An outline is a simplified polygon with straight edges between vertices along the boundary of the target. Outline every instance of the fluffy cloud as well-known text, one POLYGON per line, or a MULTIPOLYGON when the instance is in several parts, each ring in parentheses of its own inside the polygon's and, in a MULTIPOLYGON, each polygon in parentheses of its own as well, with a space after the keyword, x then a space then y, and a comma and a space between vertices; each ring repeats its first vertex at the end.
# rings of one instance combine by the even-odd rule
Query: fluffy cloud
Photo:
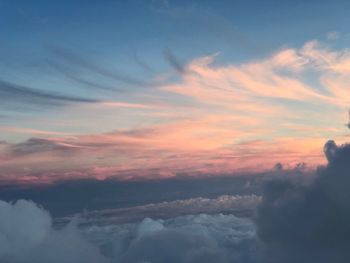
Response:
POLYGON ((147 262, 157 263, 166 262, 182 263, 209 262, 232 262, 239 263, 252 262, 256 254, 255 229, 254 224, 251 220, 223 214, 211 215, 204 214, 183 216, 165 220, 153 220, 147 217, 141 222, 133 224, 84 224, 78 228, 75 224, 71 223, 63 228, 53 228, 50 215, 31 201, 20 200, 13 204, 0 201, 0 261, 8 263, 45 263, 49 262, 66 263, 74 263, 85 262, 89 263, 120 262, 124 263, 147 262))
POLYGON ((125 225, 117 225, 95 226, 87 227, 84 231, 86 236, 91 239, 95 236, 95 242, 100 242, 100 246, 105 248, 105 253, 119 262, 125 263, 144 262, 161 263, 165 262, 174 263, 217 262, 222 263, 227 262, 243 263, 254 262, 256 254, 255 231, 254 225, 251 220, 238 218, 232 215, 213 215, 201 214, 199 215, 191 215, 178 217, 166 220, 153 220, 149 218, 144 219, 141 223, 125 225))
POLYGON ((53 229, 50 215, 45 211, 30 201, 20 200, 13 204, 0 201, 0 261, 8 263, 44 263, 51 262, 56 263, 77 263, 82 262, 100 263, 107 262, 105 258, 100 254, 98 249, 81 237, 74 225, 71 224, 60 230, 53 229))
POLYGON ((349 175, 350 167, 350 145, 337 146, 333 141, 329 141, 325 144, 324 151, 328 161, 328 165, 319 169, 317 178, 310 184, 305 184, 288 181, 273 181, 267 187, 263 196, 262 203, 258 211, 257 222, 257 232, 262 244, 264 252, 263 262, 275 263, 282 262, 286 263, 305 262, 332 262, 336 263, 349 262, 350 254, 348 247, 350 243, 350 179, 349 175))

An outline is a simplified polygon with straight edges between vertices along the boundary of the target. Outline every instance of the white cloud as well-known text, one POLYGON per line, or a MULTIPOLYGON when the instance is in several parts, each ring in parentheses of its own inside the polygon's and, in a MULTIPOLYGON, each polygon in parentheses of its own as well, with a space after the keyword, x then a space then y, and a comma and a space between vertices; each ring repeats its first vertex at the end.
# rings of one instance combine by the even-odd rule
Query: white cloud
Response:
POLYGON ((251 262, 256 255, 255 230, 254 223, 248 219, 238 218, 232 215, 217 214, 213 215, 204 214, 183 216, 162 220, 155 220, 148 218, 133 224, 115 224, 111 222, 107 224, 84 224, 79 227, 73 222, 62 228, 53 227, 50 215, 31 201, 20 200, 13 204, 0 201, 0 262, 13 263, 95 263, 114 262, 129 263, 144 262, 161 263, 165 262, 169 263, 222 262, 233 262, 238 263, 251 262))
POLYGON ((104 225, 100 226, 96 225, 85 228, 84 232, 88 239, 93 239, 102 247, 108 248, 105 252, 117 262, 127 263, 142 262, 162 263, 165 262, 173 263, 217 262, 221 263, 226 262, 244 263, 245 262, 254 262, 256 254, 255 231, 254 223, 248 219, 238 218, 232 215, 215 214, 217 215, 199 214, 201 215, 188 215, 165 220, 153 220, 149 218, 144 219, 141 223, 118 225, 104 225))
POLYGON ((92 263, 107 262, 96 247, 85 240, 81 236, 74 225, 70 224, 66 227, 60 230, 53 229, 50 215, 31 201, 20 200, 13 204, 2 201, 0 201, 0 262, 13 263, 79 263, 92 263))

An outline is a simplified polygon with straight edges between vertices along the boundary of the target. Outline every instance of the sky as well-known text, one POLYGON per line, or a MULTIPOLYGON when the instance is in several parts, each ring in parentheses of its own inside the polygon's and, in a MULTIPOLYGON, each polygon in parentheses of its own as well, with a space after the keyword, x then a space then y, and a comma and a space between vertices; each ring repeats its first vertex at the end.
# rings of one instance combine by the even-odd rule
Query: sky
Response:
POLYGON ((349 87, 350 81, 349 19, 350 3, 346 1, 127 1, 0 1, 0 183, 48 183, 59 180, 98 179, 115 178, 122 181, 172 178, 186 176, 229 175, 299 167, 312 170, 324 162, 323 145, 329 138, 341 143, 346 142, 349 133, 347 128, 350 97, 349 87))

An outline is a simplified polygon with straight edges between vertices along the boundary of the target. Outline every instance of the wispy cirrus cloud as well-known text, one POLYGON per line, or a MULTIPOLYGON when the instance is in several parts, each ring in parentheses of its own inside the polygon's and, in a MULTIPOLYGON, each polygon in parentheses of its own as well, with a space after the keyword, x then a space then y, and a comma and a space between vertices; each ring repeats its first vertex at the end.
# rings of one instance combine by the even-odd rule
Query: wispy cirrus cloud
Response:
POLYGON ((43 106, 47 107, 67 105, 77 103, 95 103, 99 101, 97 99, 93 99, 76 96, 64 95, 53 92, 44 91, 24 86, 1 80, 0 81, 0 96, 1 108, 21 108, 43 106))
MULTIPOLYGON (((115 123, 115 130, 110 132, 76 133, 72 136, 61 134, 39 134, 44 138, 37 138, 38 133, 27 141, 8 144, 2 151, 6 157, 6 152, 13 152, 1 166, 4 171, 13 174, 18 167, 14 167, 14 162, 25 168, 31 167, 29 174, 44 174, 47 169, 54 170, 55 176, 94 176, 100 178, 115 176, 128 179, 138 177, 167 177, 183 173, 202 174, 206 173, 219 174, 245 170, 272 169, 277 162, 281 162, 284 167, 293 167, 301 162, 307 162, 309 167, 314 167, 322 161, 322 143, 330 137, 343 141, 346 136, 347 110, 350 100, 348 92, 348 74, 350 70, 350 53, 346 50, 335 51, 315 41, 310 41, 300 48, 284 48, 263 59, 244 63, 220 65, 215 63, 216 55, 195 59, 182 67, 187 70, 175 83, 165 78, 162 85, 154 87, 149 95, 137 90, 126 101, 120 100, 100 101, 77 108, 84 111, 85 120, 96 126, 99 116, 105 118, 106 124, 115 123), (115 120, 135 120, 136 125, 123 125, 115 120), (25 146, 25 151, 14 151, 21 146, 25 146), (65 151, 69 152, 69 158, 61 153, 65 151), (44 147, 39 139, 47 140, 44 147), (94 116, 89 119, 87 112, 94 116)), ((86 64, 78 59, 78 64, 86 64)), ((89 70, 98 70, 87 66, 89 70)))
POLYGON ((6 132, 17 133, 32 134, 44 136, 54 136, 52 135, 58 136, 62 136, 73 135, 72 133, 60 132, 55 131, 51 131, 35 129, 25 128, 14 127, 10 127, 6 126, 8 127, 0 127, 0 131, 6 132))
POLYGON ((148 87, 157 84, 141 80, 140 80, 133 76, 120 72, 116 70, 111 70, 102 66, 91 60, 85 57, 81 56, 77 53, 69 49, 61 47, 56 46, 52 46, 48 48, 53 57, 54 58, 48 61, 51 66, 60 72, 68 78, 85 85, 85 86, 117 91, 118 90, 122 90, 116 86, 104 86, 101 84, 87 80, 80 76, 79 72, 88 72, 93 74, 98 75, 111 80, 117 81, 124 84, 132 85, 142 87, 148 87))

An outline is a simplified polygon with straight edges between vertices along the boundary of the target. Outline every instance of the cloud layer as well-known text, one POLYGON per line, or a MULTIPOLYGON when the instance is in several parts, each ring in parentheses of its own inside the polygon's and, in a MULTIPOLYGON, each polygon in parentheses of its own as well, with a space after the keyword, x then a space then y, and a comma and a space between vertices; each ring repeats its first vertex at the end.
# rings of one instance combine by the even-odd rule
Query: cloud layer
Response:
POLYGON ((126 263, 145 262, 160 263, 165 262, 184 263, 207 262, 236 262, 240 263, 251 262, 255 256, 256 245, 254 241, 255 231, 253 221, 246 219, 239 219, 232 215, 208 215, 204 214, 184 216, 166 220, 153 220, 147 217, 141 222, 133 224, 118 225, 112 224, 99 225, 97 224, 84 226, 78 229, 73 222, 62 229, 57 230, 52 227, 50 215, 33 203, 25 200, 20 200, 13 204, 0 201, 0 262, 15 263, 45 263, 49 262, 70 263, 89 262, 93 263, 120 262, 126 263))
POLYGON ((256 254, 254 253, 255 247, 254 238, 255 232, 253 223, 250 220, 237 218, 232 215, 208 215, 202 214, 195 216, 186 216, 168 220, 154 220, 146 218, 134 229, 134 233, 130 232, 125 235, 114 243, 115 255, 122 263, 141 262, 145 262, 160 263, 164 262, 177 263, 209 263, 214 262, 224 263, 235 262, 239 263, 252 262, 256 254))
MULTIPOLYGON (((153 203, 141 206, 134 206, 125 208, 98 210, 86 212, 81 216, 80 221, 83 224, 104 224, 112 222, 115 224, 127 223, 140 221, 149 217, 155 219, 165 219, 174 218, 178 216, 193 214, 193 215, 202 214, 217 214, 221 213, 226 214, 231 214, 249 217, 253 215, 257 205, 261 202, 261 197, 256 195, 234 196, 226 195, 215 198, 204 198, 200 197, 159 203, 153 203)), ((71 220, 71 216, 64 218, 60 218, 58 222, 63 222, 71 220)))
POLYGON ((317 261, 323 263, 333 262, 338 263, 347 263, 350 257, 348 248, 350 232, 350 197, 349 193, 350 145, 346 144, 337 147, 334 141, 328 141, 324 147, 324 152, 329 164, 319 167, 316 177, 309 178, 294 176, 279 177, 285 172, 279 169, 265 188, 262 199, 253 196, 247 197, 233 197, 225 196, 214 199, 198 198, 140 206, 128 209, 106 210, 84 214, 79 226, 73 222, 62 228, 53 228, 51 216, 32 202, 21 200, 13 204, 0 201, 0 260, 11 263, 63 262, 120 262, 124 263, 145 262, 159 263, 164 262, 184 263, 207 262, 234 263, 275 263, 284 262, 288 263, 317 261), (252 209, 260 202, 254 222, 247 218, 238 218, 231 214, 208 214, 182 215, 190 213, 202 213, 234 212, 247 208, 252 209), (121 224, 119 216, 123 217, 123 213, 128 217, 127 224, 121 224), (156 216, 164 219, 149 219, 146 214, 156 216))

